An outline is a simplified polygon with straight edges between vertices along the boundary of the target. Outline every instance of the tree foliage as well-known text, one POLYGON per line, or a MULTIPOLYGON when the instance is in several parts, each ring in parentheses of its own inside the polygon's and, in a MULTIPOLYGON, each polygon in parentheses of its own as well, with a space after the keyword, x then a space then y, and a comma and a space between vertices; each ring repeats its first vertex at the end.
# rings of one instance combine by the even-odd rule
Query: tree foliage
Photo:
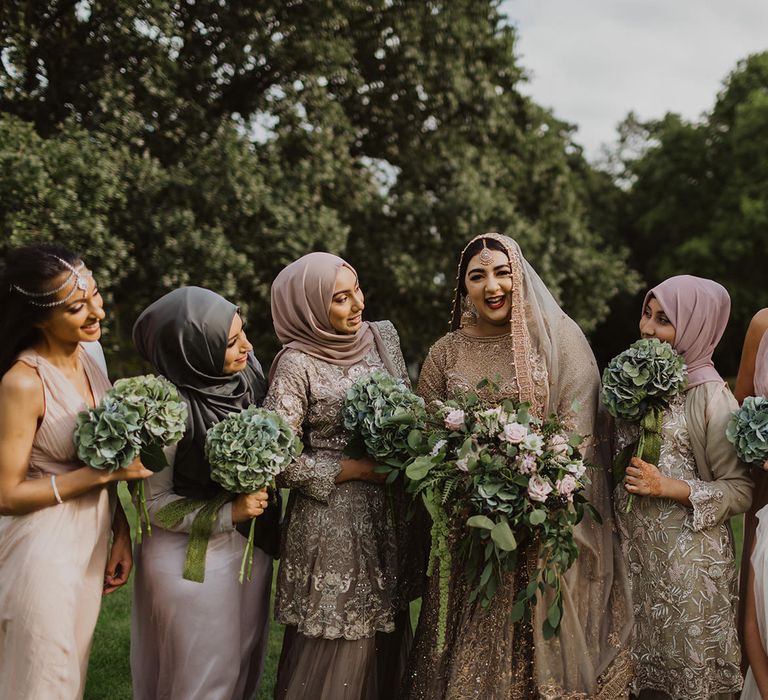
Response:
MULTIPOLYGON (((632 248, 632 263, 641 273, 649 287, 674 274, 691 274, 710 277, 725 285, 732 298, 732 320, 717 358, 719 367, 727 374, 736 374, 741 344, 750 318, 760 308, 768 305, 768 289, 765 284, 766 252, 768 248, 768 131, 768 52, 742 60, 726 80, 712 110, 698 122, 690 123, 671 113, 662 119, 643 123, 631 116, 622 126, 622 145, 632 144, 624 153, 622 177, 631 184, 618 217, 618 226, 632 248)), ((628 316, 623 305, 610 318, 598 337, 614 333, 628 316)), ((631 324, 639 315, 639 299, 631 312, 631 324)))
POLYGON ((607 205, 616 190, 591 169, 572 140, 573 130, 519 92, 524 73, 515 56, 515 33, 498 10, 498 0, 412 3, 405 0, 312 0, 221 2, 217 0, 54 0, 45 4, 7 0, 0 9, 0 159, 0 222, 5 246, 40 237, 60 239, 81 249, 111 295, 111 350, 127 349, 131 323, 143 306, 174 285, 200 283, 246 306, 257 351, 267 359, 276 346, 269 320, 269 284, 283 264, 315 248, 345 254, 360 272, 372 317, 391 317, 399 326, 408 358, 417 361, 446 326, 459 250, 477 233, 496 229, 514 236, 555 294, 588 331, 603 317, 613 296, 636 285, 619 240, 611 237, 598 200, 607 205))

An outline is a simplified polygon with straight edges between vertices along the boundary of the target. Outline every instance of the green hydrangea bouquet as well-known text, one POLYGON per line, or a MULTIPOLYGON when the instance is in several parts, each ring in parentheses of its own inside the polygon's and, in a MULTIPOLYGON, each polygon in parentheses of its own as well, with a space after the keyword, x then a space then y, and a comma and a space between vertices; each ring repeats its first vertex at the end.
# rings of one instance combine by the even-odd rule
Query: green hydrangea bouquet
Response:
MULTIPOLYGON (((74 436, 78 457, 93 468, 112 471, 128 466, 138 455, 147 469, 157 472, 169 465, 162 449, 178 442, 184 434, 187 416, 187 409, 175 386, 165 378, 152 375, 142 375, 117 381, 105 395, 98 406, 79 413, 74 436)), ((142 542, 142 515, 150 535, 151 531, 143 481, 139 481, 136 489, 137 503, 137 516, 136 531, 137 541, 142 542)))
POLYGON ((768 398, 762 397, 747 397, 741 407, 733 413, 726 430, 726 437, 736 448, 737 453, 740 459, 745 462, 758 465, 768 470, 768 398))
MULTIPOLYGON (((672 398, 684 391, 687 385, 687 376, 684 358, 667 343, 653 338, 638 340, 627 349, 612 359, 603 373, 601 397, 608 411, 615 417, 640 424, 640 433, 638 441, 628 446, 618 454, 614 463, 614 474, 617 481, 621 480, 632 456, 636 456, 652 464, 658 464, 661 444, 661 426, 663 410, 672 398)), ((627 502, 627 513, 632 509, 633 497, 630 493, 627 502)))
MULTIPOLYGON (((241 412, 232 414, 209 429, 206 436, 205 451, 206 457, 212 468, 211 478, 218 483, 230 494, 253 493, 265 487, 275 487, 275 477, 302 453, 303 446, 301 441, 282 417, 274 411, 251 406, 241 412)), ((241 565, 239 581, 243 582, 247 566, 249 581, 253 560, 255 517, 251 522, 249 533, 241 565)))
POLYGON ((402 379, 396 378, 381 369, 360 376, 347 391, 342 414, 345 428, 350 432, 351 438, 346 450, 350 456, 357 457, 367 454, 380 463, 382 471, 388 472, 387 482, 391 483, 398 476, 400 465, 409 458, 408 437, 412 429, 423 426, 426 417, 424 401, 410 390, 402 379))

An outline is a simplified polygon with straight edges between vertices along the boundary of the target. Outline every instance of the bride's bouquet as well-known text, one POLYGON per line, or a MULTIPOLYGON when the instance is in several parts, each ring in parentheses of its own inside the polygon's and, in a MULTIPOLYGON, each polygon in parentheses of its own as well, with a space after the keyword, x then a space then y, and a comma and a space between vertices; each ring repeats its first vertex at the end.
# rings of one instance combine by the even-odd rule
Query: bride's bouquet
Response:
MULTIPOLYGON (((209 429, 206 436, 205 451, 206 457, 212 468, 211 478, 218 483, 230 494, 253 493, 265 487, 275 488, 275 478, 302 452, 303 446, 301 441, 282 417, 274 411, 251 406, 241 412, 232 414, 209 429)), ((239 580, 243 582, 246 569, 250 580, 253 559, 254 539, 256 519, 252 518, 249 533, 241 564, 239 580)))
MULTIPOLYGON (((667 343, 654 338, 636 341, 627 349, 612 359, 603 374, 601 397, 609 413, 615 417, 640 424, 639 441, 628 446, 619 453, 614 462, 614 476, 617 482, 624 478, 624 473, 633 455, 657 466, 660 454, 662 418, 664 410, 670 400, 685 390, 688 382, 684 358, 667 343)), ((632 509, 633 497, 630 493, 627 500, 626 512, 632 509)))
POLYGON ((736 447, 737 454, 742 461, 756 465, 768 470, 768 398, 762 397, 747 397, 741 407, 733 413, 726 430, 727 439, 736 447))
POLYGON ((351 438, 346 450, 350 456, 357 457, 367 454, 380 464, 380 471, 387 473, 387 484, 395 480, 403 464, 411 455, 408 438, 414 428, 422 427, 426 418, 423 400, 412 392, 402 379, 396 378, 383 370, 375 370, 359 377, 347 391, 342 414, 345 428, 350 432, 351 438))
POLYGON ((561 578, 578 556, 573 530, 587 509, 597 521, 600 517, 583 496, 587 468, 578 449, 584 438, 570 434, 554 414, 542 423, 529 413, 529 405, 508 400, 493 406, 481 400, 476 393, 471 393, 437 405, 423 429, 414 429, 408 439, 415 457, 404 467, 410 493, 421 495, 433 519, 429 575, 439 566, 440 608, 438 631, 438 651, 444 646, 451 561, 449 536, 456 536, 468 580, 474 584, 471 600, 479 598, 482 606, 487 607, 503 577, 526 563, 518 560, 519 544, 538 547, 536 570, 529 572, 529 583, 519 591, 512 613, 513 622, 529 616, 538 592, 550 587, 554 594, 542 629, 546 639, 558 633, 563 611, 561 578), (456 523, 465 524, 457 532, 456 523))
MULTIPOLYGON (((156 472, 169 466, 162 449, 178 442, 184 434, 187 416, 187 409, 175 386, 164 378, 151 374, 118 380, 105 395, 98 406, 80 413, 77 418, 74 439, 79 459, 94 468, 112 471, 126 467, 138 456, 146 468, 156 472)), ((149 535, 152 531, 146 505, 143 480, 137 484, 137 516, 136 531, 137 541, 141 543, 143 515, 149 535)))

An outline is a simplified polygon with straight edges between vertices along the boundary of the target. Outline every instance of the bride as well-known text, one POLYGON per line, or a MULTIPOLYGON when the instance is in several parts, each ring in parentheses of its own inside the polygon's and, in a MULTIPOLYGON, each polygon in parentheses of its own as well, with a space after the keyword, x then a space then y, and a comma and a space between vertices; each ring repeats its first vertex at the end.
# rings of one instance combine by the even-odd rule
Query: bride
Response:
MULTIPOLYGON (((487 609, 469 599, 471 588, 458 565, 451 573, 447 634, 443 654, 435 653, 439 592, 435 576, 425 594, 404 691, 408 698, 481 698, 625 698, 631 675, 626 647, 632 624, 628 584, 614 532, 607 474, 595 470, 585 495, 603 516, 602 525, 586 516, 576 529, 579 558, 565 576, 563 584, 564 614, 559 635, 545 642, 541 628, 548 604, 539 602, 531 622, 510 622, 510 612, 520 589, 528 584, 527 572, 535 566, 536 550, 532 545, 520 555, 524 565, 503 580, 487 609)), ((496 232, 474 237, 460 255, 451 331, 433 345, 422 368, 417 389, 426 402, 446 399, 457 391, 473 390, 483 378, 493 379, 495 386, 483 389, 484 398, 498 402, 507 398, 531 403, 531 412, 541 418, 553 413, 570 420, 572 429, 581 434, 595 436, 599 377, 593 354, 580 329, 560 308, 542 281, 523 257, 516 242, 496 232), (573 401, 581 404, 574 416, 573 401)), ((587 458, 596 461, 595 440, 587 448, 587 458)))

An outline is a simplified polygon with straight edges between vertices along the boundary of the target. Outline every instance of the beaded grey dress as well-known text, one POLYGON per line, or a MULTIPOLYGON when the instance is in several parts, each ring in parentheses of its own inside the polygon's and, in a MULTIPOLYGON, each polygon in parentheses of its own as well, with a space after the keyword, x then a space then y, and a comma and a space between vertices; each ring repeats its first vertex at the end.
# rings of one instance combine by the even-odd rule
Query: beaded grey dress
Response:
MULTIPOLYGON (((405 497, 396 491, 390 499, 384 486, 361 481, 334 484, 348 438, 341 416, 346 391, 359 376, 385 366, 374 345, 362 361, 345 368, 291 349, 282 356, 263 406, 279 412, 302 437, 305 451, 282 475, 280 485, 291 489, 282 535, 280 564, 275 605, 277 621, 287 626, 274 697, 281 698, 372 699, 393 697, 397 692, 412 638, 409 616, 409 602, 420 595, 424 568, 423 551, 405 519, 405 497)), ((377 322, 382 338, 401 379, 408 379, 396 331, 390 322, 377 322)))
MULTIPOLYGON (((741 688, 740 651, 735 625, 737 573, 732 537, 727 518, 741 510, 742 492, 749 489, 748 475, 733 453, 726 475, 721 464, 713 463, 714 481, 703 480, 697 465, 686 419, 686 398, 684 394, 673 399, 663 416, 661 453, 658 468, 666 476, 686 481, 690 488, 691 508, 667 498, 635 497, 630 512, 626 513, 627 493, 622 484, 616 486, 614 494, 623 550, 631 580, 635 620, 632 658, 635 669, 634 689, 645 697, 661 697, 688 700, 725 697, 741 688)), ((637 439, 638 424, 617 421, 616 451, 637 439)), ((708 387, 691 389, 689 400, 696 400, 708 387)), ((728 446, 722 433, 719 447, 728 446)))

